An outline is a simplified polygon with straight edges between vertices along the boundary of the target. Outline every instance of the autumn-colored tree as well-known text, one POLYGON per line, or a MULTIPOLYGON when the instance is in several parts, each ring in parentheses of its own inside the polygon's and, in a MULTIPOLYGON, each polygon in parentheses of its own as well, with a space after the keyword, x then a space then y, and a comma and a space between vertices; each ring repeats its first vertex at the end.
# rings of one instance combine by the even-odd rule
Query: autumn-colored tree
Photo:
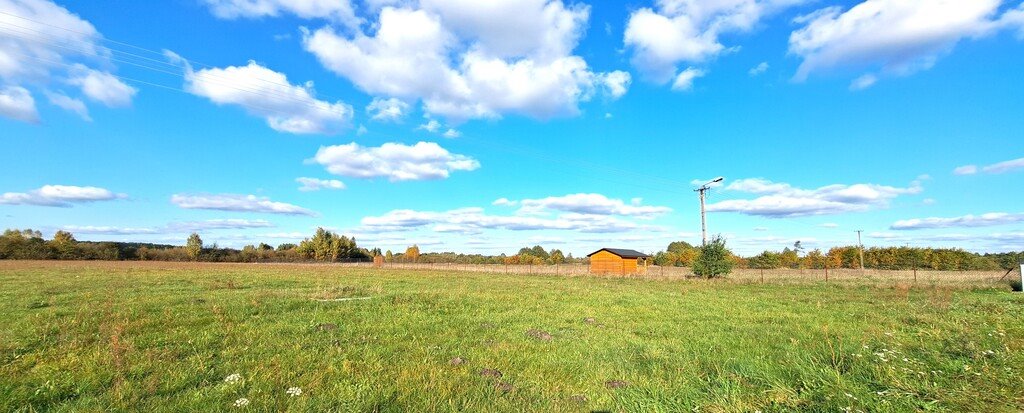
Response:
POLYGON ((187 240, 185 248, 186 253, 189 258, 194 261, 198 260, 203 248, 203 242, 198 233, 192 232, 187 240))
POLYGON ((418 245, 413 245, 408 247, 404 255, 405 255, 407 259, 413 262, 418 262, 420 255, 420 250, 418 245))
POLYGON ((52 240, 48 242, 49 246, 54 250, 58 259, 73 259, 77 258, 76 250, 77 242, 72 234, 66 231, 60 230, 55 233, 52 240))

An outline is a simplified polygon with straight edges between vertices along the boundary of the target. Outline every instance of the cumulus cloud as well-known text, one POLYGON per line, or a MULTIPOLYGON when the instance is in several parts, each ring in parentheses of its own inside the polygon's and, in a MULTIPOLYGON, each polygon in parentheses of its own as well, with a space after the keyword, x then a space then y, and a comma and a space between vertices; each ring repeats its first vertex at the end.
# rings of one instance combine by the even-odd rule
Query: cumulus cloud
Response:
POLYGON ((84 102, 79 99, 73 98, 59 92, 55 92, 45 91, 44 93, 50 102, 52 104, 65 110, 77 114, 83 121, 91 122, 92 118, 89 114, 88 109, 84 102))
POLYGON ((640 205, 642 200, 637 199, 635 203, 627 203, 620 199, 612 199, 601 194, 591 193, 579 193, 569 195, 536 199, 523 199, 517 203, 521 206, 517 213, 525 215, 533 215, 544 214, 548 211, 555 211, 576 213, 590 215, 611 215, 630 216, 645 219, 649 219, 666 214, 672 211, 670 207, 656 206, 646 206, 640 205))
POLYGON ((124 83, 116 77, 108 73, 89 68, 81 64, 75 64, 72 69, 67 83, 80 87, 84 95, 90 99, 101 103, 109 107, 125 107, 130 106, 132 97, 137 93, 136 89, 124 83))
POLYGON ((803 189, 794 187, 786 183, 777 183, 758 178, 737 180, 728 186, 727 190, 761 195, 753 199, 740 199, 723 201, 707 205, 707 210, 711 212, 736 212, 741 214, 776 218, 837 214, 849 212, 856 212, 887 207, 891 200, 899 196, 917 194, 924 191, 917 180, 908 187, 903 188, 873 184, 858 184, 848 185, 838 184, 825 186, 815 189, 803 189))
POLYGON ((67 83, 78 86, 88 98, 112 107, 128 106, 136 90, 125 84, 108 72, 85 66, 84 62, 106 67, 113 67, 109 51, 98 44, 102 37, 92 24, 51 1, 45 0, 0 0, 0 26, 8 28, 0 42, 0 80, 7 84, 0 91, 0 116, 27 122, 39 122, 28 87, 67 83), (65 45, 75 45, 71 49, 65 45))
POLYGON ((682 63, 695 64, 704 63, 731 49, 721 43, 720 38, 725 35, 749 32, 764 18, 792 6, 803 3, 807 0, 657 0, 655 8, 640 8, 630 14, 624 36, 624 43, 633 50, 632 63, 654 82, 666 83, 675 78, 673 85, 679 82, 678 66, 682 63))
POLYGON ((324 189, 336 190, 345 189, 345 184, 338 180, 328 180, 305 177, 300 177, 295 180, 300 184, 299 190, 304 192, 317 191, 324 189))
POLYGON ((226 19, 276 17, 287 13, 305 19, 325 19, 351 27, 357 27, 361 20, 356 17, 354 8, 349 0, 203 0, 216 17, 226 19))
POLYGON ((390 122, 396 122, 401 120, 408 112, 409 108, 409 104, 399 99, 395 98, 383 99, 385 98, 374 98, 370 104, 366 108, 367 113, 371 115, 371 119, 379 121, 390 122))
MULTIPOLYGON (((932 67, 940 57, 950 52, 962 40, 987 35, 1000 28, 998 13, 1002 0, 936 1, 867 0, 846 10, 838 6, 826 7, 795 20, 804 26, 790 34, 789 52, 801 58, 802 62, 795 76, 799 82, 812 74, 840 68, 850 68, 858 70, 880 70, 882 74, 905 75, 932 67)), ((870 86, 877 78, 873 73, 850 86, 854 89, 870 86)))
POLYGON ((333 103, 316 99, 312 81, 302 85, 292 85, 284 74, 269 69, 251 61, 245 66, 230 66, 222 68, 207 68, 196 71, 184 60, 172 52, 166 52, 168 59, 185 65, 185 90, 195 95, 205 97, 219 105, 229 104, 242 106, 250 114, 264 118, 270 127, 281 132, 297 134, 334 134, 349 126, 354 112, 351 106, 339 101, 333 103))
POLYGON ((430 119, 416 128, 419 130, 425 130, 432 133, 439 131, 442 126, 441 123, 434 119, 430 119))
POLYGON ((892 224, 890 228, 894 230, 910 230, 939 228, 962 227, 978 227, 1004 225, 1013 223, 1024 222, 1024 213, 1015 213, 996 212, 977 215, 967 215, 956 217, 950 217, 944 218, 934 217, 919 219, 900 220, 892 224))
POLYGON ((422 101, 425 112, 456 122, 476 118, 497 118, 508 112, 539 118, 577 115, 579 102, 589 100, 596 90, 603 90, 614 99, 625 93, 628 83, 625 72, 599 73, 591 70, 583 58, 572 55, 589 16, 589 7, 580 4, 567 6, 560 0, 423 1, 403 2, 398 7, 386 6, 381 9, 371 31, 356 30, 352 35, 340 33, 329 27, 304 32, 303 45, 328 69, 348 79, 365 92, 412 101, 422 101))
POLYGON ((15 120, 31 123, 39 123, 39 116, 35 104, 35 100, 27 89, 19 86, 7 86, 0 89, 0 115, 15 120))
POLYGON ((125 194, 118 194, 106 189, 92 186, 46 185, 38 189, 26 192, 8 192, 0 195, 0 204, 13 205, 30 205, 56 207, 70 207, 77 203, 87 203, 101 201, 106 201, 127 198, 125 194))
POLYGON ((171 198, 171 202, 181 208, 190 209, 199 209, 242 212, 249 212, 293 215, 320 216, 316 212, 291 204, 272 201, 266 197, 260 197, 253 195, 225 194, 174 194, 171 198))
POLYGON ((378 147, 363 147, 353 142, 346 145, 322 146, 310 161, 324 166, 330 174, 364 179, 385 178, 392 182, 403 181, 442 179, 448 178, 452 171, 472 171, 480 167, 479 161, 464 155, 453 154, 434 142, 419 142, 413 145, 407 145, 399 143, 386 143, 378 147))
POLYGON ((602 76, 601 79, 603 84, 608 91, 608 95, 613 99, 617 99, 623 96, 627 93, 632 81, 632 77, 628 72, 622 71, 613 71, 602 76))

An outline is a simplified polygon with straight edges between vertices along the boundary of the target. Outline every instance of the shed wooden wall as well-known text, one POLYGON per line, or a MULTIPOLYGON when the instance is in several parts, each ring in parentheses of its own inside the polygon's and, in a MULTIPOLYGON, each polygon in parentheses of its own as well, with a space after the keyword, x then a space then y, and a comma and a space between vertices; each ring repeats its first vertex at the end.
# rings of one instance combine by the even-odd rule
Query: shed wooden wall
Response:
POLYGON ((639 259, 633 258, 622 258, 608 251, 600 251, 590 257, 590 272, 596 274, 615 274, 624 275, 640 273, 641 269, 638 266, 639 259))

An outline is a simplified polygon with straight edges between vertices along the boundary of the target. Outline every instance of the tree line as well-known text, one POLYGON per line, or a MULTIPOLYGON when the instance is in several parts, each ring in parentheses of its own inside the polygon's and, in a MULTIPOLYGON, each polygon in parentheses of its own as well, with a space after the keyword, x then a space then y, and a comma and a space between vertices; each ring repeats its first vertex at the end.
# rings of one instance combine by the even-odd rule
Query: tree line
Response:
MULTIPOLYGON (((1024 257, 1024 252, 991 253, 981 254, 954 248, 925 248, 905 246, 901 247, 872 247, 863 249, 863 266, 868 269, 901 270, 921 269, 930 270, 983 271, 1015 268, 1024 257)), ((817 249, 806 251, 798 240, 792 248, 787 247, 779 251, 768 250, 750 257, 737 256, 728 250, 727 258, 738 268, 769 269, 834 269, 838 268, 857 269, 861 267, 861 248, 857 246, 843 246, 830 248, 827 252, 817 249)), ((654 253, 654 264, 662 266, 692 267, 699 256, 701 249, 682 241, 670 243, 665 251, 654 253)))
MULTIPOLYGON (((574 257, 557 249, 546 250, 539 245, 521 248, 516 254, 485 255, 450 252, 422 253, 416 244, 400 252, 382 251, 378 248, 368 249, 359 247, 354 239, 319 227, 312 237, 305 239, 298 244, 284 243, 275 247, 264 243, 247 245, 240 249, 226 248, 204 244, 199 234, 190 234, 184 246, 147 243, 78 241, 69 231, 57 231, 51 240, 45 240, 40 231, 7 229, 0 237, 0 259, 69 260, 136 260, 234 262, 370 262, 376 255, 390 263, 443 263, 527 265, 583 264, 588 261, 586 257, 574 257)), ((1024 257, 1024 252, 981 254, 953 248, 922 248, 906 247, 871 247, 863 250, 864 268, 894 270, 924 269, 939 270, 994 270, 1015 268, 1024 257)), ((780 251, 766 251, 750 257, 742 257, 731 252, 720 237, 715 237, 710 244, 730 268, 791 269, 860 268, 861 249, 856 246, 835 247, 825 251, 817 249, 806 251, 799 242, 780 251)), ((704 268, 709 262, 700 262, 703 249, 683 241, 670 242, 666 249, 652 254, 653 265, 704 268)))
POLYGON ((0 259, 51 260, 117 260, 172 261, 241 262, 348 262, 371 261, 373 256, 380 255, 380 249, 368 250, 357 246, 355 239, 340 235, 319 227, 313 236, 302 241, 298 244, 286 243, 274 247, 264 243, 247 245, 241 249, 223 248, 216 245, 205 245, 198 233, 191 233, 183 246, 146 243, 78 241, 69 231, 57 231, 51 240, 45 240, 40 231, 28 229, 22 230, 6 230, 0 237, 0 259))

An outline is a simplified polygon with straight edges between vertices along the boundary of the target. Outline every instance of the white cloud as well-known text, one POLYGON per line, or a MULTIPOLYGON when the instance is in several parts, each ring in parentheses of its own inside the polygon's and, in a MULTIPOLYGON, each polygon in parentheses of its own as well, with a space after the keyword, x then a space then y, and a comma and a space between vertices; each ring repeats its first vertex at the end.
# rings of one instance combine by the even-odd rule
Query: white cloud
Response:
POLYGON ((183 60, 171 52, 165 52, 170 60, 185 63, 185 89, 190 93, 207 98, 219 105, 232 104, 242 106, 251 114, 265 118, 269 126, 277 131, 296 134, 334 134, 349 126, 354 112, 351 106, 339 101, 333 103, 316 99, 311 81, 301 86, 291 84, 285 75, 262 66, 251 60, 246 66, 230 66, 223 68, 209 68, 195 71, 183 60))
POLYGON ((654 81, 660 83, 666 83, 675 77, 678 84, 677 68, 680 63, 698 64, 707 62, 729 49, 719 41, 722 35, 750 32, 764 18, 793 5, 802 4, 804 0, 657 0, 655 9, 641 8, 630 14, 624 37, 625 44, 633 50, 632 63, 654 81))
POLYGON ((944 218, 934 217, 919 219, 900 220, 891 225, 891 229, 896 230, 910 230, 940 228, 959 227, 978 227, 1004 225, 1013 223, 1024 222, 1024 213, 1011 213, 997 212, 978 215, 967 215, 956 217, 944 218))
POLYGON ((421 125, 416 128, 419 130, 425 130, 429 132, 434 133, 441 129, 441 123, 433 119, 429 119, 428 121, 421 125))
POLYGON ((296 178, 296 182, 301 184, 298 190, 305 192, 314 191, 318 191, 322 189, 329 189, 336 190, 345 189, 346 186, 340 180, 328 180, 305 177, 296 178))
POLYGON ((580 193, 562 196, 537 199, 524 199, 518 202, 521 207, 517 213, 530 215, 543 214, 548 210, 593 215, 610 215, 631 216, 643 219, 649 219, 672 212, 672 208, 660 206, 644 206, 637 204, 628 204, 622 200, 609 198, 601 194, 591 193, 580 193))
POLYGON ((820 225, 823 228, 838 228, 839 226, 838 224, 834 223, 824 223, 820 225))
POLYGON ((371 119, 379 121, 390 122, 399 122, 408 112, 409 108, 409 104, 399 99, 395 98, 383 99, 385 98, 374 98, 370 104, 366 108, 367 113, 371 114, 371 119))
POLYGON ((358 31, 353 35, 342 34, 329 27, 304 32, 304 46, 328 69, 348 79, 365 92, 411 101, 422 100, 425 112, 456 122, 474 118, 495 118, 507 113, 516 113, 538 118, 575 115, 579 113, 578 102, 589 100, 596 89, 603 89, 612 97, 620 97, 627 86, 623 72, 597 73, 591 71, 584 59, 570 54, 576 46, 589 15, 589 8, 582 5, 567 7, 559 0, 442 1, 424 0, 416 4, 407 1, 401 8, 383 7, 371 32, 358 31))
POLYGON ((976 165, 964 165, 966 166, 961 166, 954 169, 953 172, 956 175, 972 175, 977 173, 978 169, 976 165))
POLYGON ((446 137, 447 138, 457 138, 461 136, 461 132, 455 129, 449 128, 442 136, 446 137))
POLYGON ((107 189, 90 186, 46 185, 38 189, 23 193, 11 192, 0 194, 0 204, 15 205, 31 205, 57 207, 69 207, 76 203, 84 203, 122 199, 128 197, 123 194, 117 194, 107 189))
POLYGON ((950 52, 960 40, 986 35, 999 28, 994 19, 1003 0, 939 1, 867 0, 845 11, 837 6, 824 8, 795 20, 803 26, 790 35, 789 52, 803 59, 795 77, 798 81, 806 79, 810 74, 845 67, 856 69, 879 68, 885 74, 904 75, 930 68, 941 56, 950 52))
POLYGON ((1017 159, 1001 162, 983 167, 982 171, 986 173, 997 174, 1005 173, 1024 169, 1024 158, 1019 158, 1017 159))
POLYGON ((602 82, 608 91, 608 95, 613 99, 617 99, 623 96, 627 93, 632 81, 631 75, 627 72, 621 71, 613 71, 601 77, 602 82))
POLYGON ((254 195, 222 194, 174 194, 171 198, 171 202, 181 208, 190 209, 199 209, 244 212, 251 212, 293 215, 318 216, 316 212, 295 205, 272 201, 266 197, 258 197, 254 195))
POLYGON ((957 175, 971 175, 980 172, 978 171, 989 174, 999 174, 1017 171, 1020 170, 1024 170, 1024 157, 1010 160, 984 166, 980 168, 975 165, 967 165, 955 168, 953 173, 957 175))
POLYGON ((509 200, 508 198, 503 197, 496 200, 492 203, 492 205, 499 206, 514 206, 518 204, 518 202, 513 200, 509 200))
POLYGON ((448 178, 452 171, 471 171, 480 167, 479 161, 464 155, 452 154, 434 142, 419 142, 414 145, 406 145, 398 143, 386 143, 378 147, 363 147, 353 142, 345 145, 322 146, 311 161, 324 166, 331 174, 365 179, 378 178, 386 178, 391 182, 400 181, 442 179, 448 178))
POLYGON ((67 83, 80 87, 84 95, 92 100, 96 101, 113 108, 130 106, 132 97, 137 93, 136 89, 124 83, 116 77, 108 73, 89 68, 81 64, 75 64, 72 68, 67 83))
POLYGON ((18 86, 7 86, 0 89, 0 116, 2 116, 16 120, 31 123, 39 123, 39 116, 35 105, 35 101, 28 89, 18 86))
POLYGON ((702 70, 690 67, 679 73, 672 85, 672 90, 679 91, 688 91, 692 90, 694 80, 707 74, 702 70))
POLYGON ((770 67, 768 62, 762 62, 749 70, 748 74, 753 77, 765 73, 770 67))
POLYGON ((168 224, 167 229, 172 232, 213 230, 224 229, 240 229, 263 228, 271 228, 275 225, 263 219, 254 220, 242 219, 211 219, 213 220, 197 221, 173 222, 168 224))
POLYGON ((743 199, 722 201, 708 205, 707 210, 711 212, 736 212, 747 215, 781 218, 818 215, 829 215, 887 207, 890 201, 898 196, 917 194, 923 190, 918 181, 914 181, 908 189, 874 184, 830 185, 811 190, 797 188, 785 183, 776 183, 758 178, 737 180, 728 186, 727 190, 756 194, 761 196, 748 200, 743 199))
POLYGON ((325 19, 351 27, 359 26, 360 20, 356 17, 354 8, 349 0, 203 0, 210 8, 212 13, 219 18, 226 19, 276 17, 282 14, 291 14, 304 19, 312 19, 316 18, 325 19))
POLYGON ((76 235, 81 234, 119 235, 133 235, 156 234, 161 233, 161 229, 157 228, 141 227, 129 227, 107 226, 88 226, 68 225, 61 227, 62 230, 71 232, 76 235))
POLYGON ((852 81, 849 88, 854 91, 863 90, 868 88, 872 86, 876 83, 878 79, 876 75, 872 74, 865 74, 857 78, 852 81))
POLYGON ((485 214, 481 208, 471 207, 439 212, 408 210, 394 210, 380 216, 364 217, 361 222, 361 231, 373 233, 411 230, 429 227, 436 232, 455 232, 471 234, 487 229, 499 229, 517 231, 544 230, 563 230, 590 233, 621 233, 639 229, 650 230, 661 230, 655 227, 642 226, 610 216, 574 213, 566 213, 553 218, 545 218, 529 216, 498 216, 485 214))
POLYGON ((47 97, 50 103, 65 110, 76 114, 85 121, 89 122, 93 121, 89 114, 87 106, 79 99, 72 98, 60 92, 55 92, 45 91, 44 93, 47 97))
POLYGON ((83 62, 105 67, 113 67, 109 51, 98 44, 102 37, 94 26, 61 6, 46 0, 0 0, 0 26, 6 29, 0 44, 0 80, 7 84, 0 92, 0 115, 28 122, 38 122, 38 116, 33 109, 29 112, 26 97, 31 98, 26 88, 30 86, 48 86, 58 82, 78 84, 89 98, 114 107, 127 106, 135 90, 124 84, 110 73, 85 66, 83 62), (20 99, 11 103, 11 96, 15 96, 20 99))

